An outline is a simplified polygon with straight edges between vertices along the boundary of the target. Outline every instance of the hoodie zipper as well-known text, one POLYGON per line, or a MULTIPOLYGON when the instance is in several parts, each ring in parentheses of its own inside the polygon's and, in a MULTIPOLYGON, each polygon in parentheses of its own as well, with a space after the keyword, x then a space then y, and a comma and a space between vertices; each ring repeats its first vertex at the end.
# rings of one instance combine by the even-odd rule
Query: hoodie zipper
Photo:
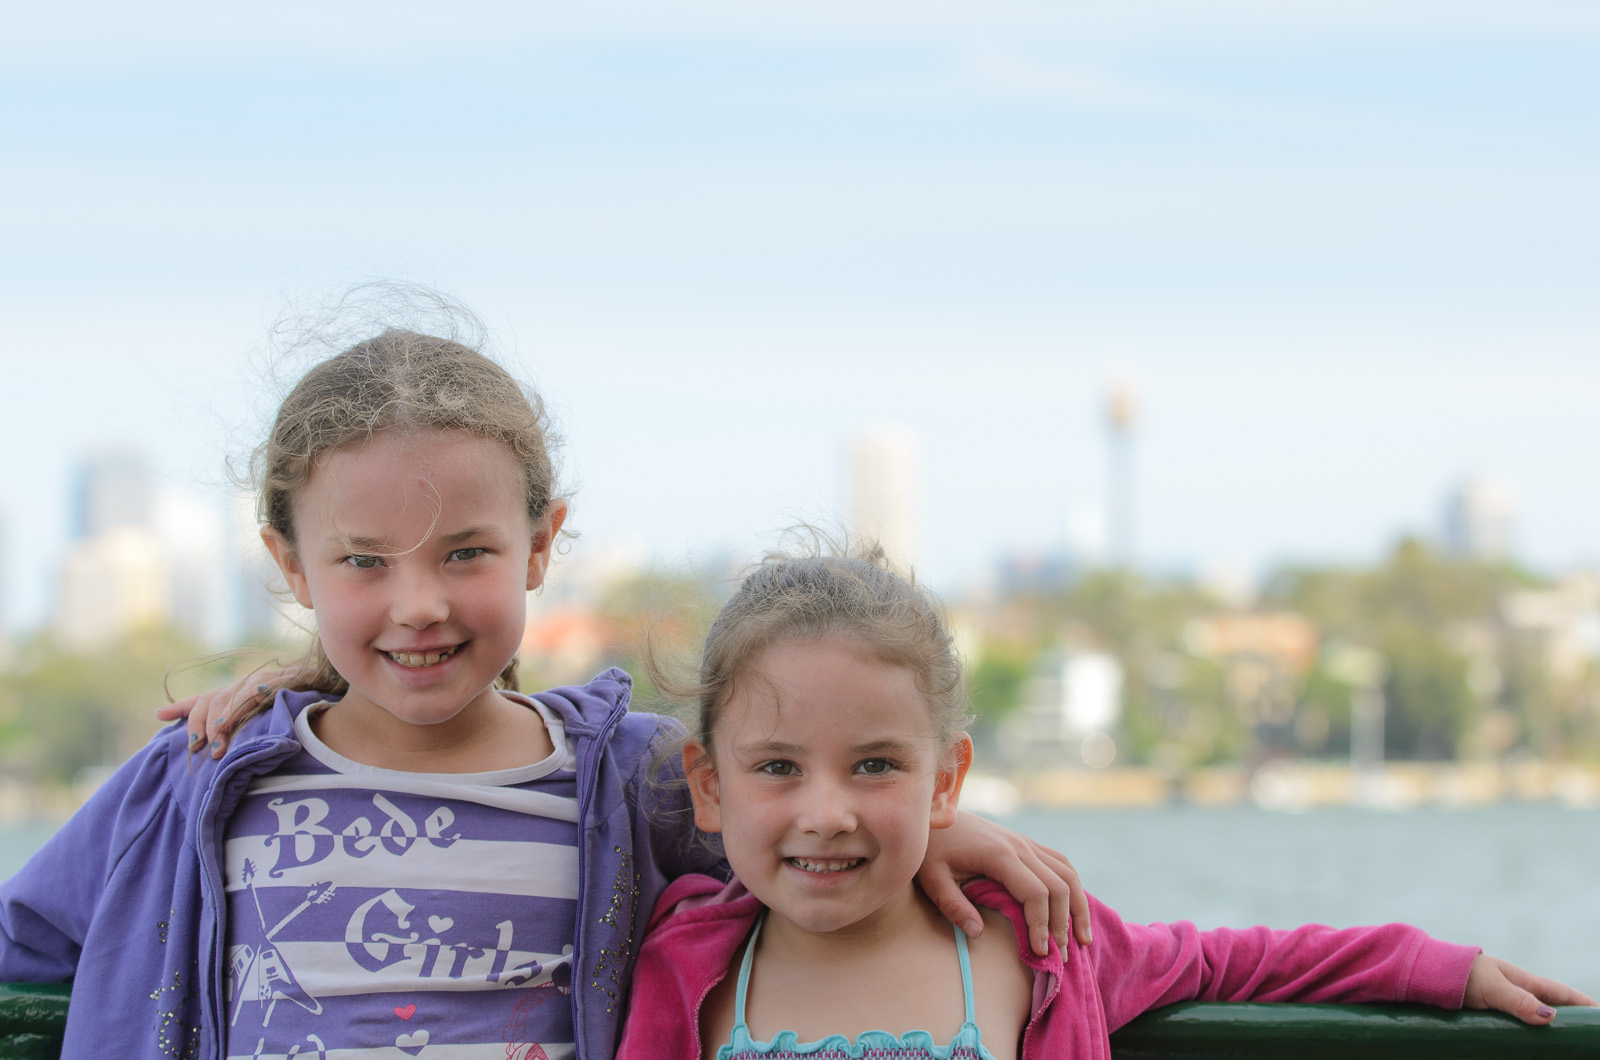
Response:
POLYGON ((224 925, 226 910, 225 882, 222 875, 221 854, 227 816, 239 801, 236 795, 227 807, 219 803, 225 786, 243 771, 250 770, 252 777, 271 771, 250 769, 265 760, 285 758, 300 746, 284 735, 265 739, 255 746, 248 746, 230 761, 225 761, 211 781, 203 801, 197 837, 200 882, 203 900, 202 911, 210 908, 212 937, 203 952, 209 954, 209 963, 203 962, 199 973, 209 988, 201 992, 202 1024, 210 1027, 216 1056, 225 1054, 226 1030, 222 1018, 226 1006, 222 1004, 226 940, 224 925))
POLYGON ((574 939, 574 973, 572 983, 572 1013, 575 1048, 580 1057, 586 1055, 583 1038, 584 1024, 581 1017, 584 1010, 590 964, 587 955, 591 948, 583 941, 588 928, 589 888, 583 886, 588 874, 587 838, 591 823, 589 819, 598 785, 597 763, 614 729, 627 712, 629 696, 625 695, 608 713, 601 725, 590 737, 580 762, 579 827, 577 868, 579 877, 574 939))

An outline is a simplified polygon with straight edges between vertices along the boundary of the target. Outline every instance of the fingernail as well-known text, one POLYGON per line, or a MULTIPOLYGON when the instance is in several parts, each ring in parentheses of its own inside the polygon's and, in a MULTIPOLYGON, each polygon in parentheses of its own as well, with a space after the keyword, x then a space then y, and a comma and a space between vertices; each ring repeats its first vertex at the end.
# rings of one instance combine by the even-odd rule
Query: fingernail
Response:
POLYGON ((211 741, 210 748, 213 753, 217 753, 221 751, 223 744, 219 736, 211 741))
POLYGON ((196 750, 203 739, 203 735, 196 732, 190 732, 188 738, 188 744, 191 751, 196 750))
POLYGON ((1536 1015, 1541 1019, 1549 1019, 1554 1017, 1556 1013, 1554 1008, 1549 1006, 1540 1006, 1537 1010, 1536 1015))
POLYGON ((270 686, 265 684, 260 684, 256 686, 257 695, 264 695, 271 691, 270 686))
POLYGON ((975 919, 971 919, 962 923, 962 930, 969 936, 975 937, 980 933, 982 926, 981 921, 975 919))

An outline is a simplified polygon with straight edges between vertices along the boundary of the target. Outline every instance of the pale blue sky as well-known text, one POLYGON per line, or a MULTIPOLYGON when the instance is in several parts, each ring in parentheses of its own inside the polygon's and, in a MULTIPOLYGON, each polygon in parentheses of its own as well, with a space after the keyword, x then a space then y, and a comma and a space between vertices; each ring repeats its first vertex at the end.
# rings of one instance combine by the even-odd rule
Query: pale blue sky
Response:
POLYGON ((1519 552, 1548 571, 1600 558, 1600 497, 1591 468, 1600 353, 1600 10, 1583 3, 1001 3, 679 4, 529 5, 73 4, 0 12, 0 305, 7 369, 1 420, 14 471, 1 480, 4 614, 14 629, 40 619, 65 533, 69 466, 94 445, 138 446, 165 477, 206 487, 260 429, 251 362, 284 291, 302 294, 381 274, 436 282, 479 310, 563 416, 584 545, 631 533, 666 560, 750 544, 799 515, 838 510, 850 437, 864 424, 899 420, 922 434, 924 560, 935 583, 954 587, 1009 547, 1051 549, 1105 490, 1101 406, 1111 378, 1131 379, 1139 398, 1137 550, 1159 567, 1375 557, 1402 530, 1433 531, 1444 492, 1470 471, 1498 472, 1517 489, 1519 552))

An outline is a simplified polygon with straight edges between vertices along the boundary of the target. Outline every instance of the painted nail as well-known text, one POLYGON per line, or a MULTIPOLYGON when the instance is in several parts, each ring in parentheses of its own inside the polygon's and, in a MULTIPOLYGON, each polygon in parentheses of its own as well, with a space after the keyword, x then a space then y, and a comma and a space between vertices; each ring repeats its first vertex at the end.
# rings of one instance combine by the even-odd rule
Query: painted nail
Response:
POLYGON ((265 684, 260 684, 256 686, 256 691, 258 695, 265 695, 271 691, 270 686, 265 684))
POLYGON ((196 732, 190 732, 188 738, 189 749, 192 751, 196 749, 203 739, 203 735, 196 732))
POLYGON ((1541 1019, 1548 1019, 1554 1017, 1556 1013, 1554 1008, 1547 1006, 1540 1006, 1535 1014, 1541 1019))
POLYGON ((213 753, 218 752, 222 749, 223 743, 219 736, 211 742, 210 748, 213 753))

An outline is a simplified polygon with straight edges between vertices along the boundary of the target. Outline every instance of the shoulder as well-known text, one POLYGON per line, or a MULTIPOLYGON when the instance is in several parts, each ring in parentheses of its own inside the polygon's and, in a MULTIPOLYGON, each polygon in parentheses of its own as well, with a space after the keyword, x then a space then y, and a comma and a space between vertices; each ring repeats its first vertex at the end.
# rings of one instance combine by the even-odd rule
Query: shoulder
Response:
POLYGON ((560 714, 568 727, 584 731, 598 730, 614 713, 626 710, 631 700, 632 679, 626 672, 614 667, 602 672, 585 684, 562 686, 530 694, 535 698, 560 714))
POLYGON ((1012 922, 1008 917, 994 909, 983 909, 984 931, 978 938, 969 940, 968 945, 977 1021, 983 1029, 984 1043, 997 1056, 1015 1056, 1021 1053, 1019 1046, 1032 1014, 1036 969, 1024 957, 1017 944, 1012 922))
POLYGON ((997 882, 981 878, 969 882, 963 888, 983 916, 984 932, 977 939, 968 941, 975 971, 981 966, 1016 977, 1020 974, 1030 982, 1034 973, 1059 974, 1064 965, 1064 958, 1054 939, 1050 940, 1048 952, 1043 958, 1033 953, 1023 907, 997 882))
POLYGON ((673 880, 655 906, 640 954, 641 971, 659 964, 676 976, 692 978, 719 973, 753 925, 762 907, 737 881, 727 882, 699 874, 688 874, 673 880))
POLYGON ((737 883, 726 884, 711 877, 692 874, 675 879, 660 898, 633 971, 630 997, 617 1060, 695 1058, 699 1008, 710 991, 724 977, 733 954, 749 932, 761 905, 737 883))
POLYGON ((652 913, 648 928, 651 933, 669 928, 687 927, 694 930, 721 923, 739 923, 748 929, 762 908, 758 900, 737 880, 727 881, 703 874, 689 873, 674 879, 666 888, 652 913))
POLYGON ((992 934, 1007 940, 1008 946, 1024 965, 1037 972, 1058 972, 1064 964, 1063 956, 1053 938, 1049 944, 1049 952, 1042 958, 1032 952, 1023 906, 999 884, 986 878, 976 878, 963 885, 963 890, 985 915, 985 938, 992 934))
POLYGON ((591 739, 603 736, 612 753, 633 754, 654 753, 665 741, 679 738, 684 730, 676 720, 662 715, 630 711, 633 683, 629 674, 617 668, 610 668, 583 685, 565 686, 534 693, 533 697, 560 715, 567 730, 576 739, 591 739))

